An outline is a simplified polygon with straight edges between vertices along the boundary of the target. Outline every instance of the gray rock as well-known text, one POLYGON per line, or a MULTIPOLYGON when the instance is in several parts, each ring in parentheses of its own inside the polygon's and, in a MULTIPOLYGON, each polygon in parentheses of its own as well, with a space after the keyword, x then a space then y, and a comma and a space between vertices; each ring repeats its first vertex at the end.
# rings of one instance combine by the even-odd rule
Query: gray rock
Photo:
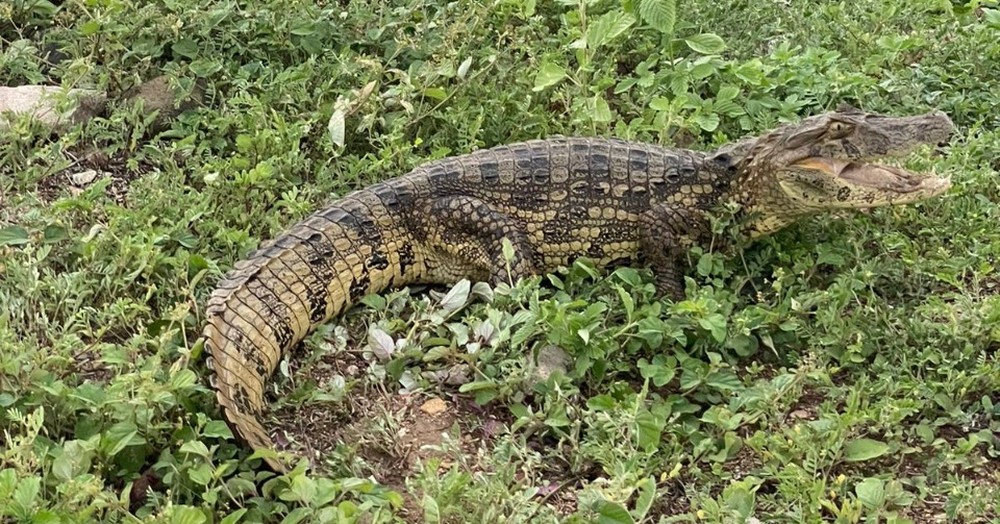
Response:
POLYGON ((171 87, 168 76, 158 76, 134 88, 125 94, 125 102, 133 104, 141 104, 141 109, 144 115, 148 116, 157 113, 151 127, 154 132, 158 132, 167 128, 172 120, 185 111, 193 109, 199 105, 203 97, 203 91, 197 84, 187 96, 180 94, 171 87))
POLYGON ((106 102, 106 95, 98 91, 82 89, 71 89, 67 91, 57 86, 27 85, 15 87, 0 87, 0 130, 9 128, 9 120, 5 115, 10 114, 19 115, 28 114, 55 131, 68 124, 89 120, 101 112, 106 102))

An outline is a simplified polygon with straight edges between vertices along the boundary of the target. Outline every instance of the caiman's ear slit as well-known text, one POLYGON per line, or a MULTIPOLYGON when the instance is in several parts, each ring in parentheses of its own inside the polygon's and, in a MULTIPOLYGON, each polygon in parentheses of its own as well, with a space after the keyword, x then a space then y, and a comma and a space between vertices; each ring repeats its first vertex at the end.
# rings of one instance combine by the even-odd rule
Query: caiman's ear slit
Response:
POLYGON ((720 152, 708 158, 714 165, 727 170, 732 171, 736 169, 736 165, 731 155, 727 152, 720 152))

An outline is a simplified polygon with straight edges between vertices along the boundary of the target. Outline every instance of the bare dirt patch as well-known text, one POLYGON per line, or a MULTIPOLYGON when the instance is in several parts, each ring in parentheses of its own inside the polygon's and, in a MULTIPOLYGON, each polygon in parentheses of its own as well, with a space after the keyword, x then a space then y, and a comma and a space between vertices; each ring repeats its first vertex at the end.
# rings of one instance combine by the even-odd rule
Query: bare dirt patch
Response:
POLYGON ((723 468, 728 471, 733 475, 733 480, 740 480, 759 471, 763 466, 763 462, 754 450, 744 445, 733 459, 723 463, 723 468))
POLYGON ((55 201, 67 192, 72 195, 78 195, 87 188, 105 179, 110 179, 104 191, 107 197, 113 200, 120 206, 125 206, 131 184, 150 170, 149 166, 140 163, 137 170, 129 169, 128 164, 129 158, 123 154, 109 155, 101 150, 93 150, 68 153, 74 161, 71 167, 44 178, 38 184, 37 190, 38 198, 47 203, 55 201))
POLYGON ((684 486, 681 482, 677 482, 663 495, 657 499, 650 511, 650 517, 664 517, 683 515, 691 510, 691 503, 685 492, 684 486))
POLYGON ((793 423, 799 421, 809 421, 818 419, 819 408, 826 399, 825 394, 814 388, 806 385, 795 404, 788 412, 788 422, 793 423))
POLYGON ((272 416, 278 428, 275 434, 277 444, 290 452, 308 457, 317 470, 349 468, 356 475, 369 476, 403 494, 408 506, 418 507, 406 488, 407 478, 417 474, 431 460, 438 460, 438 470, 445 470, 458 463, 468 472, 484 471, 483 457, 488 456, 494 442, 510 422, 510 415, 501 405, 479 406, 470 397, 448 391, 404 393, 390 389, 396 384, 390 379, 381 382, 366 374, 368 363, 358 352, 334 351, 309 364, 300 357, 292 360, 300 362, 302 367, 290 371, 296 382, 316 391, 326 391, 331 382, 339 380, 346 384, 346 393, 341 400, 325 401, 307 398, 299 402, 286 402, 276 408, 272 416), (332 457, 337 461, 351 463, 337 466, 327 461, 332 457))

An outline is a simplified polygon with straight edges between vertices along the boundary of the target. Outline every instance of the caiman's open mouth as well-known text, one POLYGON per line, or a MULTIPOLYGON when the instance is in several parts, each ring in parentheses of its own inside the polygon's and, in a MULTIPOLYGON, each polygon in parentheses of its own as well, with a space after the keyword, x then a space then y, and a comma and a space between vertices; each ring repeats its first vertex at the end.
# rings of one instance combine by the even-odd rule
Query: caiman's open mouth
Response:
POLYGON ((936 174, 920 174, 911 172, 897 166, 876 164, 822 157, 812 157, 795 163, 794 166, 823 172, 851 185, 871 189, 902 194, 920 192, 928 196, 937 195, 947 190, 951 184, 949 179, 936 176, 936 174))

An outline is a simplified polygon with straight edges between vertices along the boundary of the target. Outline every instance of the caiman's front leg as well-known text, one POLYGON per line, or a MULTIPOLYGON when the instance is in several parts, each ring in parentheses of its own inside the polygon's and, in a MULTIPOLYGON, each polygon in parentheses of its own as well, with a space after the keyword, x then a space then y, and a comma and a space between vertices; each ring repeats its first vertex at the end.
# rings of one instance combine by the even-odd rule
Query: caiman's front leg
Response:
POLYGON ((487 277, 492 285, 504 282, 509 284, 534 274, 535 270, 531 262, 533 250, 521 225, 509 216, 496 210, 480 199, 468 196, 452 196, 436 199, 431 208, 431 223, 430 232, 438 241, 436 246, 469 266, 476 274, 465 275, 469 278, 487 277), (506 237, 513 247, 513 258, 508 261, 503 254, 503 242, 506 237))
POLYGON ((687 251, 691 246, 700 227, 699 221, 688 212, 676 209, 667 204, 655 204, 655 205, 642 216, 642 230, 640 234, 640 254, 653 272, 657 294, 678 301, 684 298, 683 275, 685 266, 684 262, 687 251))

